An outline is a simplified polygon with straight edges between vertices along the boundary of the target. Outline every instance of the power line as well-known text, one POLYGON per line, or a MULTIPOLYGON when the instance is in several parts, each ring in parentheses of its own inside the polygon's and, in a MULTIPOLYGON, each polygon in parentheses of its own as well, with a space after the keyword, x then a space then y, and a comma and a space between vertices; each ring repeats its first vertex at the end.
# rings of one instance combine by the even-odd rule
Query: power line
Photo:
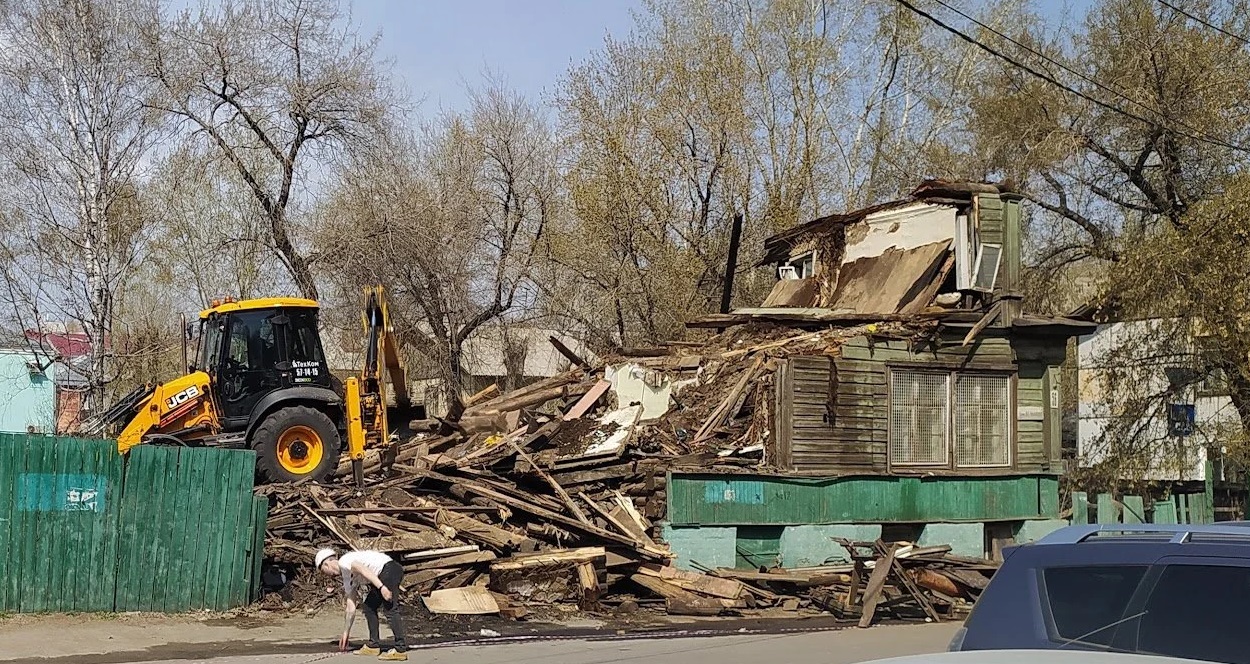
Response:
MULTIPOLYGON (((1066 85, 1050 75, 1040 71, 994 48, 983 43, 927 12, 917 7, 907 0, 894 0, 900 5, 974 46, 1044 81, 1107 110, 1149 125, 1158 124, 1157 122, 1110 104, 1066 85)), ((1177 133, 1190 139, 1242 152, 1250 153, 1250 148, 1229 143, 1217 138, 1190 134, 1172 129, 1177 133)))
POLYGON ((1175 12, 1211 29, 1215 30, 1229 37, 1238 41, 1244 45, 1250 45, 1250 39, 1229 31, 1179 7, 1167 0, 1157 0, 1160 4, 1175 12))
MULTIPOLYGON (((1122 91, 1109 86, 1069 66, 1030 46, 1019 41, 942 0, 934 0, 940 5, 957 14, 967 20, 1018 47, 1027 51, 1099 88, 1152 113, 1159 112, 1154 108, 1128 96, 1122 91)), ((1185 128, 1193 130, 1193 128, 1188 126, 1185 128)))

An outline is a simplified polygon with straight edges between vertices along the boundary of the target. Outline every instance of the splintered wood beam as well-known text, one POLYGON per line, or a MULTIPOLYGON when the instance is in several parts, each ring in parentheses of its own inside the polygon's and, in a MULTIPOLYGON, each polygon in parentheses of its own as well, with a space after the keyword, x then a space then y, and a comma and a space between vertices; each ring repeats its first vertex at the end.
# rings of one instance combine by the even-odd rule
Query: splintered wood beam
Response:
POLYGON ((877 561, 869 578, 863 597, 862 614, 857 626, 864 628, 870 627, 882 598, 882 593, 892 569, 898 545, 892 543, 886 551, 885 557, 877 561))
POLYGON ((987 327, 999 316, 1002 307, 1001 302, 992 306, 985 314, 969 331, 962 341, 961 347, 965 347, 971 344, 982 331, 987 327))
POLYGON ((507 439, 515 450, 530 467, 545 480, 569 510, 572 515, 584 524, 590 524, 590 521, 559 483, 554 480, 550 475, 543 471, 537 462, 512 438, 507 439))

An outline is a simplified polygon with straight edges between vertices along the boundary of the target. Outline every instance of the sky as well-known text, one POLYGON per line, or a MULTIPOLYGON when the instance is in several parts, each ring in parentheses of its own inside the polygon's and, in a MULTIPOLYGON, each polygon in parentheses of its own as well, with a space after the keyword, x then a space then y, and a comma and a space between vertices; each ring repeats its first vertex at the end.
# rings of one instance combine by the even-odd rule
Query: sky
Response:
MULTIPOLYGON (((541 100, 550 94, 570 65, 581 62, 602 46, 605 36, 627 37, 633 25, 633 13, 642 10, 642 0, 355 0, 350 3, 353 20, 365 34, 381 33, 380 55, 394 62, 396 77, 414 100, 417 117, 429 117, 443 110, 465 110, 469 88, 481 84, 487 71, 531 99, 541 100)), ((1093 0, 1040 0, 1035 4, 1049 20, 1056 21, 1063 15, 1081 15, 1093 4, 1093 0)), ((985 0, 957 0, 952 4, 974 11, 985 0)))
POLYGON ((393 60, 396 76, 419 105, 416 109, 418 116, 429 116, 445 110, 463 110, 467 105, 469 87, 480 85, 487 71, 529 98, 540 99, 550 93, 571 64, 583 61, 603 45, 605 36, 626 37, 633 24, 633 12, 642 6, 639 0, 356 0, 352 5, 353 20, 368 34, 381 31, 380 56, 393 60))

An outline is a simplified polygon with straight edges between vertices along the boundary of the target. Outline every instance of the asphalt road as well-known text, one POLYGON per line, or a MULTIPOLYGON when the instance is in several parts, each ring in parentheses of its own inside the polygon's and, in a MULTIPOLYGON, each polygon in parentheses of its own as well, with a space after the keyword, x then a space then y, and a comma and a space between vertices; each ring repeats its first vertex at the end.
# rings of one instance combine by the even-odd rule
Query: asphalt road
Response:
MULTIPOLYGON (((619 640, 561 640, 474 646, 436 647, 415 650, 410 655, 410 661, 427 664, 849 664, 891 657, 942 651, 956 628, 952 625, 894 625, 862 630, 852 628, 835 631, 687 638, 671 637, 619 640)), ((365 658, 327 653, 306 654, 227 656, 208 659, 157 660, 161 664, 188 664, 193 661, 208 664, 298 664, 363 662, 365 658)))

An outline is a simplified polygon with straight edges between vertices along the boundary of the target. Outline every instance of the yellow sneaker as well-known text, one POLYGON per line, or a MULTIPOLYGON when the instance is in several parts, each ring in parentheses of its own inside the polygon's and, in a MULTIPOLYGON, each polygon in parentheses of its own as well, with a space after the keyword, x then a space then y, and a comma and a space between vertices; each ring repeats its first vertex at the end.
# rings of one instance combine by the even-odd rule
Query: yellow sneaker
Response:
POLYGON ((394 649, 390 649, 387 652, 379 654, 378 659, 384 661, 407 661, 408 657, 406 652, 401 652, 394 649))
POLYGON ((373 656, 377 656, 381 654, 381 649, 377 647, 373 647, 366 644, 352 653, 356 655, 373 656))

